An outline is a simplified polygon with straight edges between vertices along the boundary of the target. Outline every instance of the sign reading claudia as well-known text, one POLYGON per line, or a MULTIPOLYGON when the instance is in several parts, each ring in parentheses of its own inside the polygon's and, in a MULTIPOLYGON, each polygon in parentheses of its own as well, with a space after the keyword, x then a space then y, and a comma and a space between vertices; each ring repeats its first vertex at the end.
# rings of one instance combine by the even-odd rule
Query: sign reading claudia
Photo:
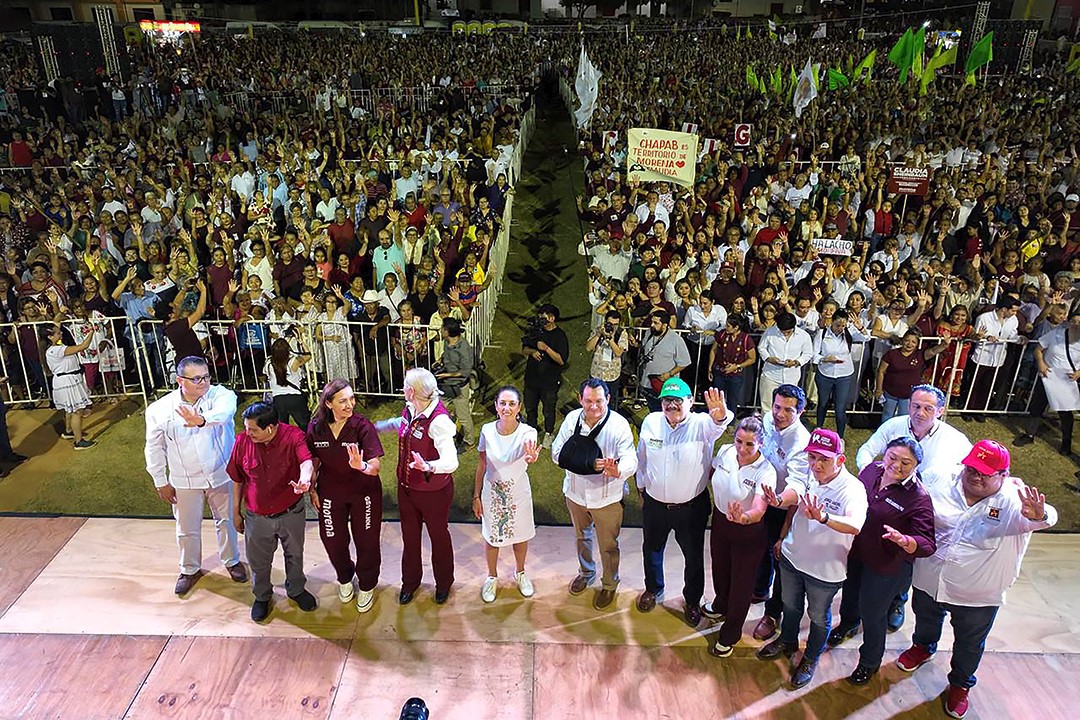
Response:
POLYGON ((930 169, 925 167, 891 166, 887 192, 908 195, 916 195, 925 196, 929 188, 930 169))
POLYGON ((631 128, 628 133, 628 176, 630 182, 646 182, 665 181, 693 188, 695 177, 698 137, 694 134, 645 128, 631 128))

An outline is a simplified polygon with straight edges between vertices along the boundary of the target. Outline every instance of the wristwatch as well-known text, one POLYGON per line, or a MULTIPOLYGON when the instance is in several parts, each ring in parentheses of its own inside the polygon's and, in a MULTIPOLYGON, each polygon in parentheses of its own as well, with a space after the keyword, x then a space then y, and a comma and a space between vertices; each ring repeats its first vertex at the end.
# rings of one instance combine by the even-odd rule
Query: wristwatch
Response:
POLYGON ((825 512, 822 518, 819 522, 824 525, 827 525, 830 519, 830 516, 828 512, 825 512))

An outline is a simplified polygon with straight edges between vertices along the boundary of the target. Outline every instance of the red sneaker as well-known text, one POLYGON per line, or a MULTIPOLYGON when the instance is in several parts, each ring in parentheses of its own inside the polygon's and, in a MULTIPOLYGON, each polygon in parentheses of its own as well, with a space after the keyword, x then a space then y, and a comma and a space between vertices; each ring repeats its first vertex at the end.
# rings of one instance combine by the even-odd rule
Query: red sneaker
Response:
POLYGON ((957 687, 950 685, 945 701, 945 713, 951 717, 959 719, 964 718, 969 708, 969 701, 968 699, 969 689, 957 687))
POLYGON ((902 653, 898 658, 896 662, 897 666, 902 670, 906 672, 913 672, 931 659, 934 653, 929 652, 926 648, 914 643, 910 648, 902 653))

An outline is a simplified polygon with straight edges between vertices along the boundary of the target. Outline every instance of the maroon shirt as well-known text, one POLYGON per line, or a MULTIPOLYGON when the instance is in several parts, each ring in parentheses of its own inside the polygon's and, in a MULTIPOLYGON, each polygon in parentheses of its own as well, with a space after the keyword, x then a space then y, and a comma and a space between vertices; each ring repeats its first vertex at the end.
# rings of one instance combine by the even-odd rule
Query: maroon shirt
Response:
POLYGON ((402 488, 406 490, 431 491, 440 490, 452 481, 452 473, 426 473, 409 467, 413 452, 418 452, 423 459, 429 461, 438 459, 438 453, 434 443, 427 430, 432 420, 439 415, 450 415, 440 399, 434 410, 428 415, 422 414, 415 418, 411 417, 411 409, 407 404, 402 415, 406 422, 400 425, 399 434, 397 477, 402 488))
POLYGON ((926 361, 922 349, 917 349, 909 356, 904 356, 899 349, 892 349, 883 356, 882 361, 888 364, 883 381, 883 390, 894 398, 906 399, 911 397, 912 387, 921 383, 921 379, 926 366, 926 361))
POLYGON ((936 550, 936 541, 933 506, 931 497, 914 474, 906 482, 880 487, 885 465, 881 461, 874 461, 858 475, 866 489, 868 498, 868 512, 862 528, 852 543, 851 555, 874 573, 887 576, 896 575, 904 562, 911 562, 914 558, 931 557, 936 550), (891 541, 883 538, 885 524, 915 539, 917 547, 913 555, 908 555, 902 548, 891 541))
POLYGON ((379 477, 363 473, 350 466, 347 446, 351 444, 358 446, 366 462, 384 456, 384 451, 376 431, 370 420, 362 415, 354 415, 346 420, 338 436, 334 437, 328 422, 318 425, 313 421, 308 425, 306 438, 309 451, 320 463, 317 485, 318 494, 339 501, 346 501, 357 496, 375 490, 381 493, 381 483, 379 477))
POLYGON ((278 423, 276 436, 268 443, 255 443, 245 431, 237 436, 226 470, 232 481, 242 485, 246 506, 251 512, 261 515, 275 515, 285 511, 302 499, 288 483, 300 480, 300 464, 311 459, 304 432, 298 428, 286 423, 278 423))

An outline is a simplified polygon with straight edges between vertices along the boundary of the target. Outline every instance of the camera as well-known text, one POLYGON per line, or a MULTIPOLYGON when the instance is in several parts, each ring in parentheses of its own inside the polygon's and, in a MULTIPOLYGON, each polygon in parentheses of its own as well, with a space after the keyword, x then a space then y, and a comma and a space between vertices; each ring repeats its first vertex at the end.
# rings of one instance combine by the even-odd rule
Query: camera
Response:
POLYGON ((522 345, 529 346, 535 347, 541 340, 545 322, 543 318, 539 316, 534 316, 527 319, 525 329, 522 336, 522 345))

